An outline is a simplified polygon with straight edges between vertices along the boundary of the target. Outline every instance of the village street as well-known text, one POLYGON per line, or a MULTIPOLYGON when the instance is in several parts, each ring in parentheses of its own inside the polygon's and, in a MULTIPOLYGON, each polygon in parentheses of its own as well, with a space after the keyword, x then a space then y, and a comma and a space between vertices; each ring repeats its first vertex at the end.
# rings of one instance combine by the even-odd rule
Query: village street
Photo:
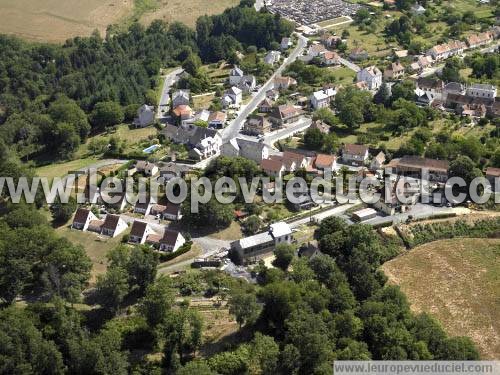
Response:
POLYGON ((183 68, 179 67, 170 72, 164 76, 164 81, 161 95, 159 103, 157 110, 157 118, 163 118, 164 116, 163 112, 169 104, 170 100, 170 92, 171 86, 177 82, 179 74, 183 73, 183 68))
POLYGON ((225 142, 234 138, 237 136, 246 119, 257 107, 264 99, 267 91, 273 88, 274 84, 274 78, 280 75, 289 64, 296 60, 297 57, 301 54, 307 45, 308 39, 300 34, 294 34, 298 36, 297 46, 283 62, 281 66, 276 70, 270 78, 251 99, 250 102, 239 111, 238 115, 222 132, 223 141, 225 142))

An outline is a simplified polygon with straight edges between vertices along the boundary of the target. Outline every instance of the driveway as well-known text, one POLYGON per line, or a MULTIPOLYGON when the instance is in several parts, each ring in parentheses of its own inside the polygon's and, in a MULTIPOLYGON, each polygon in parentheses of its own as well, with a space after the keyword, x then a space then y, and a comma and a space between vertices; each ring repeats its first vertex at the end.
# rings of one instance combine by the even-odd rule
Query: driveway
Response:
POLYGON ((268 134, 264 137, 264 141, 268 146, 273 147, 273 144, 279 140, 287 138, 293 135, 306 129, 311 125, 312 121, 310 118, 301 118, 296 122, 290 125, 285 128, 278 130, 268 134))
POLYGON ((164 80, 162 91, 157 111, 157 118, 162 118, 163 116, 161 110, 168 106, 170 99, 169 93, 170 93, 171 86, 175 84, 178 80, 178 76, 183 72, 183 69, 179 67, 168 73, 167 75, 163 76, 164 80))
POLYGON ((240 110, 237 117, 224 129, 222 131, 222 135, 224 143, 236 137, 237 136, 247 117, 256 109, 258 105, 265 97, 267 91, 273 88, 274 84, 274 78, 280 75, 289 64, 296 60, 296 59, 303 51, 307 45, 308 39, 300 34, 296 34, 298 38, 297 46, 283 62, 280 67, 276 70, 270 78, 251 99, 249 103, 240 110))

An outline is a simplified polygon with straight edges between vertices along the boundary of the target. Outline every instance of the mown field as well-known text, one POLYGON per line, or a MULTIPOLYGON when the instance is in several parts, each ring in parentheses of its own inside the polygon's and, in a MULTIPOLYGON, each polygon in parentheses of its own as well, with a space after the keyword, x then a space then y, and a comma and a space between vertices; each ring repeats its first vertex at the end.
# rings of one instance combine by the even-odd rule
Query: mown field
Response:
POLYGON ((500 239, 457 239, 437 241, 414 248, 409 252, 383 265, 383 270, 389 278, 389 282, 400 286, 409 299, 414 311, 430 313, 438 319, 450 335, 467 335, 476 343, 483 359, 500 358, 500 239))
POLYGON ((77 36, 87 36, 97 29, 103 37, 109 24, 127 24, 131 21, 139 19, 142 23, 147 24, 156 19, 162 19, 167 22, 180 21, 193 26, 200 15, 221 13, 226 8, 237 4, 239 0, 218 0, 208 4, 203 0, 76 0, 0 0, 0 33, 16 35, 28 40, 43 42, 54 42, 61 43, 70 38, 77 36))

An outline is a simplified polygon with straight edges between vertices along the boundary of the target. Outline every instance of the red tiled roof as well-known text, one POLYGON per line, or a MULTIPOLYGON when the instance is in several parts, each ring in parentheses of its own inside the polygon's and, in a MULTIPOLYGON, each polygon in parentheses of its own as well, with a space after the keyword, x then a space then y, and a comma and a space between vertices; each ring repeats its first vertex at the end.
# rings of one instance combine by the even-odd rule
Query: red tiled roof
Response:
POLYGON ((364 156, 368 150, 368 147, 364 145, 350 144, 345 144, 343 148, 343 151, 353 155, 357 155, 364 156))
POLYGON ((283 167, 282 161, 278 159, 263 159, 261 162, 261 168, 266 171, 271 171, 276 172, 280 171, 283 167))
POLYGON ((315 163, 316 167, 321 169, 325 167, 331 167, 336 160, 336 155, 319 154, 316 157, 315 163))
POLYGON ((86 222, 88 217, 91 212, 90 210, 82 208, 79 208, 76 213, 74 218, 73 222, 80 223, 84 223, 86 222))

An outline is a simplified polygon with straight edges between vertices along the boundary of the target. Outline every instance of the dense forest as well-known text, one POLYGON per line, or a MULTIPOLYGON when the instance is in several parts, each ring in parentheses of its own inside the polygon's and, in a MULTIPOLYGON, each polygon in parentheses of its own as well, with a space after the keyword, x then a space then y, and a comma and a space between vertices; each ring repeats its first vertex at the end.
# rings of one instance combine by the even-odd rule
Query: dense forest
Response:
POLYGON ((166 24, 161 21, 155 21, 147 28, 135 23, 125 32, 114 32, 112 26, 103 39, 97 32, 90 37, 79 37, 69 40, 63 46, 48 44, 31 44, 14 37, 0 35, 0 137, 8 144, 15 145, 15 149, 22 158, 47 149, 53 151, 55 157, 67 157, 79 142, 84 141, 92 127, 105 127, 107 119, 116 117, 117 110, 112 106, 117 104, 124 108, 145 103, 156 104, 155 89, 160 68, 180 65, 193 55, 199 55, 205 64, 228 58, 237 51, 251 45, 268 48, 272 42, 280 41, 282 37, 292 32, 294 26, 285 20, 266 12, 256 12, 251 1, 245 1, 237 7, 228 9, 221 15, 200 17, 195 31, 180 23, 166 24))

